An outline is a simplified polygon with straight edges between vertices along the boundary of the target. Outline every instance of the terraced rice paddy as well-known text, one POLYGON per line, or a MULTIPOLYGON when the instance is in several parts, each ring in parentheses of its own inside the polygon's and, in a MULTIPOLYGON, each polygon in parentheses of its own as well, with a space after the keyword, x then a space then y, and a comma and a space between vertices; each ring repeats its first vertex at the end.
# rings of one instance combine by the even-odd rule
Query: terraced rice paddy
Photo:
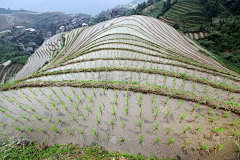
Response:
POLYGON ((1 116, 0 121, 2 126, 1 135, 1 141, 8 137, 24 137, 38 142, 47 141, 51 144, 62 143, 77 143, 84 146, 95 142, 109 150, 121 150, 125 152, 141 153, 147 156, 168 157, 188 159, 235 159, 238 155, 239 134, 238 130, 239 126, 240 96, 239 74, 232 71, 221 64, 206 50, 197 45, 192 40, 161 21, 153 18, 141 16, 130 16, 117 18, 86 28, 81 28, 53 37, 44 43, 30 58, 25 66, 16 76, 10 85, 1 87, 1 116))
POLYGON ((206 23, 211 21, 212 20, 202 14, 202 8, 205 6, 199 4, 199 1, 195 0, 190 1, 186 0, 183 0, 179 1, 175 4, 161 17, 158 18, 169 25, 173 25, 175 23, 179 23, 181 27, 185 28, 189 28, 193 27, 198 26, 201 24, 206 23))

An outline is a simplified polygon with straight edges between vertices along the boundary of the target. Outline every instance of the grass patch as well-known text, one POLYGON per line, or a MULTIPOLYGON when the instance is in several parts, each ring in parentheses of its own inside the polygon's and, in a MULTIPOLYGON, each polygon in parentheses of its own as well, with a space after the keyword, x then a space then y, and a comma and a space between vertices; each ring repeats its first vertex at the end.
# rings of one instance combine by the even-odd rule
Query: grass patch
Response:
POLYGON ((0 159, 87 159, 100 159, 98 160, 105 159, 114 159, 112 158, 118 159, 121 157, 123 157, 127 159, 159 159, 154 157, 146 157, 140 154, 136 155, 128 153, 129 152, 123 153, 121 153, 121 151, 114 152, 110 152, 103 149, 103 147, 93 144, 90 146, 85 147, 81 147, 78 145, 69 144, 53 145, 47 145, 43 143, 39 144, 32 142, 28 142, 27 144, 23 145, 18 145, 14 142, 15 143, 9 143, 2 145, 0 145, 0 159))

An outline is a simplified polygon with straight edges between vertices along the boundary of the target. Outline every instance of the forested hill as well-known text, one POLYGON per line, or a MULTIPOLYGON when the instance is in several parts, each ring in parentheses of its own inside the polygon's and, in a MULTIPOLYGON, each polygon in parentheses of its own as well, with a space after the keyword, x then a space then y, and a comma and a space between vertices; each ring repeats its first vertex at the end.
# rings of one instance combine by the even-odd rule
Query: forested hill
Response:
POLYGON ((177 29, 193 39, 210 51, 223 63, 230 68, 236 70, 234 71, 240 72, 240 15, 240 0, 166 0, 168 1, 160 0, 149 0, 146 2, 144 2, 138 5, 137 9, 133 9, 122 14, 122 16, 137 15, 141 15, 150 16, 161 20, 177 29))
POLYGON ((17 10, 11 10, 10 8, 6 9, 4 8, 0 8, 0 14, 11 14, 25 12, 30 12, 34 13, 32 11, 28 11, 23 9, 17 10))

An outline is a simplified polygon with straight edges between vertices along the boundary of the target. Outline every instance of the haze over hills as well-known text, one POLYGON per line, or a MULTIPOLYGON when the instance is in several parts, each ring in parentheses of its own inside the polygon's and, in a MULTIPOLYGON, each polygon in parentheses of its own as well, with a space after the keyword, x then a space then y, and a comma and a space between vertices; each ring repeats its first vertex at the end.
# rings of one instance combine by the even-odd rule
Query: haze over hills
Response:
POLYGON ((29 10, 37 12, 61 11, 70 14, 75 14, 80 13, 91 14, 89 15, 94 16, 102 11, 111 8, 120 4, 127 4, 131 1, 129 0, 120 0, 122 1, 117 0, 113 0, 109 1, 105 0, 97 0, 99 1, 92 0, 88 0, 86 1, 82 0, 78 1, 74 0, 69 0, 66 4, 66 1, 61 1, 51 0, 53 1, 45 0, 40 1, 24 0, 16 0, 8 1, 4 0, 0 5, 0 8, 8 8, 16 10, 17 9, 22 8, 26 10, 29 10))
MULTIPOLYGON (((78 28, 70 31, 57 34, 48 39, 33 53, 24 67, 11 82, 1 86, 1 105, 0 120, 3 125, 1 141, 6 142, 6 137, 11 136, 16 137, 23 137, 39 143, 46 141, 50 144, 60 144, 77 143, 82 146, 87 146, 96 143, 111 151, 119 150, 136 154, 140 153, 149 156, 154 155, 160 159, 170 157, 175 159, 179 157, 186 159, 235 159, 238 155, 237 147, 239 134, 234 134, 237 129, 240 110, 240 75, 219 62, 214 55, 174 28, 158 19, 151 17, 134 15, 115 18, 92 26, 78 28), (225 149, 220 152, 214 145, 224 145, 225 149)), ((55 160, 58 156, 53 155, 46 156, 40 153, 41 159, 51 158, 55 160)), ((75 158, 79 155, 68 155, 68 157, 75 158)), ((5 155, 9 151, 5 151, 0 157, 5 155)))

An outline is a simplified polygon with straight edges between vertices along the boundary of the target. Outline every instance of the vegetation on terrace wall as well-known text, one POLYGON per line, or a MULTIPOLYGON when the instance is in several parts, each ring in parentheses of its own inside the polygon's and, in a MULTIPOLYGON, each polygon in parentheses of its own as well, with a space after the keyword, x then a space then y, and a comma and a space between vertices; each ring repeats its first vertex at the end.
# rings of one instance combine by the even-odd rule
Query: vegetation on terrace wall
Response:
POLYGON ((238 19, 234 19, 230 21, 224 21, 220 22, 220 25, 218 25, 212 26, 213 32, 207 36, 203 39, 198 40, 199 43, 213 53, 219 57, 226 65, 231 66, 236 69, 239 73, 240 63, 240 41, 239 36, 240 38, 240 31, 239 33, 240 27, 240 20, 238 19))

